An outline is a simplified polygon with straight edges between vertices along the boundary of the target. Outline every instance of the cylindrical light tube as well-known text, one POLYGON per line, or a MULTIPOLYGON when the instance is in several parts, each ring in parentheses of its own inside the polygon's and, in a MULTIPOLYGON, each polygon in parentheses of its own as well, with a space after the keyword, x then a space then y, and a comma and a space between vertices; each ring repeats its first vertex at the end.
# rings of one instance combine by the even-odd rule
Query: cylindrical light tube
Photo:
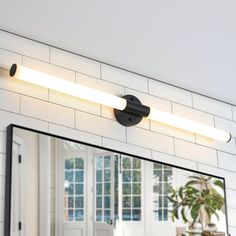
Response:
MULTIPOLYGON (((20 80, 61 92, 65 94, 71 95, 92 102, 101 104, 121 111, 125 110, 128 106, 126 99, 103 92, 75 83, 64 80, 57 77, 22 66, 13 64, 10 70, 10 76, 20 80)), ((147 114, 149 119, 168 125, 194 133, 213 139, 218 140, 224 142, 229 142, 231 138, 231 134, 225 131, 218 129, 184 118, 168 113, 159 110, 154 108, 150 108, 150 114, 149 111, 149 107, 144 106, 142 107, 148 108, 146 116, 147 114)), ((133 110, 136 106, 132 106, 133 110)))
POLYGON ((148 118, 155 121, 171 126, 188 131, 194 133, 213 139, 218 140, 224 142, 229 142, 231 138, 231 134, 225 131, 205 125, 185 118, 179 117, 179 116, 164 112, 154 108, 151 108, 150 111, 148 118))
POLYGON ((125 99, 103 92, 75 83, 67 81, 51 75, 41 72, 19 65, 13 64, 10 70, 10 76, 20 80, 44 87, 61 92, 65 94, 71 95, 85 100, 121 110, 125 109, 127 102, 125 99))

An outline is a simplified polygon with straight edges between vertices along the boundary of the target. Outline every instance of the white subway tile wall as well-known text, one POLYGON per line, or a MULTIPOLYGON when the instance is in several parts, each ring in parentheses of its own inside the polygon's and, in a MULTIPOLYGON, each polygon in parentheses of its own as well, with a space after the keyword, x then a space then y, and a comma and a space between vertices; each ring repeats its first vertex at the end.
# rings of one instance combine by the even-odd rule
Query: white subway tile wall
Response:
POLYGON ((236 236, 236 206, 235 202, 236 194, 236 147, 235 143, 236 131, 236 107, 169 85, 119 69, 51 47, 24 38, 0 31, 0 169, 0 236, 3 236, 3 216, 5 173, 6 127, 12 123, 44 131, 94 144, 153 159, 183 167, 193 169, 223 177, 226 179, 230 232, 232 236, 236 236), (200 136, 163 126, 154 122, 145 121, 137 127, 125 128, 116 122, 111 109, 67 96, 42 88, 11 79, 8 74, 10 65, 14 62, 58 76, 68 80, 86 85, 114 94, 121 96, 125 94, 135 94, 145 104, 213 126, 232 132, 233 138, 230 143, 220 143, 200 136))

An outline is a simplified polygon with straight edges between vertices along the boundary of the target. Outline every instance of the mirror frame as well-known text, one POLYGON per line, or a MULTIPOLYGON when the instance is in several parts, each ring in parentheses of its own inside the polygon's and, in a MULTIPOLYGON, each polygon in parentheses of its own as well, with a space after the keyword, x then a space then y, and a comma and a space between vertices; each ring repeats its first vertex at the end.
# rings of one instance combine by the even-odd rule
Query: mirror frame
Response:
POLYGON ((12 174, 12 150, 13 132, 14 128, 19 128, 28 131, 35 132, 39 134, 47 135, 56 138, 63 139, 68 141, 75 142, 80 144, 87 145, 91 147, 103 149, 107 151, 115 152, 143 160, 149 161, 170 166, 179 169, 193 172, 194 173, 206 175, 213 177, 218 178, 222 180, 224 184, 225 211, 226 225, 226 232, 228 236, 230 236, 229 231, 228 219, 227 206, 227 198, 226 191, 225 178, 223 177, 210 174, 194 170, 192 170, 188 168, 178 166, 167 163, 146 158, 117 150, 111 149, 96 145, 77 140, 72 139, 65 137, 42 131, 26 127, 14 124, 10 124, 7 128, 6 145, 6 163, 5 186, 5 202, 4 229, 4 236, 10 236, 11 218, 11 196, 12 174))

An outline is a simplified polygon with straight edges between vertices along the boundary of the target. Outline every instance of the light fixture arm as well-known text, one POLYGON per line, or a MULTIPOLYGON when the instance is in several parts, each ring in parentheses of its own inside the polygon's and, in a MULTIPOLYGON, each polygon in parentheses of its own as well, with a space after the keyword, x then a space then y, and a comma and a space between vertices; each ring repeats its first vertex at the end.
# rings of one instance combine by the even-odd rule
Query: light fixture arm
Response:
POLYGON ((124 126, 129 127, 129 126, 133 126, 139 123, 140 123, 143 118, 144 117, 148 117, 148 116, 150 113, 150 107, 143 105, 138 98, 133 95, 126 95, 122 97, 127 100, 127 104, 124 110, 122 110, 114 109, 114 114, 118 122, 124 126))

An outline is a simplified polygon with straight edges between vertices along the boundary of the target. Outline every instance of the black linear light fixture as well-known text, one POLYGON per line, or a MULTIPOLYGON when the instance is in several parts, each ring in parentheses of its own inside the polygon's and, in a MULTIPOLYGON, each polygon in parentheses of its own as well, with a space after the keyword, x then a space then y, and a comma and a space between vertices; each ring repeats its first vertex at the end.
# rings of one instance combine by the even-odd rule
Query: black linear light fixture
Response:
POLYGON ((92 102, 104 105, 113 108, 115 117, 120 124, 127 127, 135 125, 139 123, 145 117, 158 122, 194 133, 213 139, 224 142, 229 142, 231 138, 231 134, 228 132, 202 124, 176 115, 161 111, 161 110, 143 105, 138 98, 132 95, 125 95, 124 97, 120 97, 91 88, 75 83, 67 81, 57 77, 41 72, 19 65, 13 64, 10 69, 10 76, 17 79, 54 90, 92 102))

